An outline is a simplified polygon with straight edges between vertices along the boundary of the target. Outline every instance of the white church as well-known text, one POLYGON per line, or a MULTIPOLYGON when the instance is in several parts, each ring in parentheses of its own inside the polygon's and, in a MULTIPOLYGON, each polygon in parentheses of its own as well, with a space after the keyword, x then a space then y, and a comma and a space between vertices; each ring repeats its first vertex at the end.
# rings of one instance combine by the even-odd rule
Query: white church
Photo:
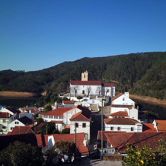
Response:
POLYGON ((86 72, 81 73, 81 80, 71 80, 70 83, 70 95, 71 97, 84 96, 108 96, 112 97, 115 96, 115 84, 110 82, 108 83, 101 81, 92 80, 88 80, 88 71, 84 71, 86 72))

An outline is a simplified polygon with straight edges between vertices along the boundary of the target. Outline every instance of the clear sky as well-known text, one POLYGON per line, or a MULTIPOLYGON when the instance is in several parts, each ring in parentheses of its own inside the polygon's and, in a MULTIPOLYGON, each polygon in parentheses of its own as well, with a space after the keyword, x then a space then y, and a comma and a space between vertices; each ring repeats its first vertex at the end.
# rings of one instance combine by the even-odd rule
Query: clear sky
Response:
POLYGON ((37 70, 53 66, 64 61, 71 61, 86 57, 94 57, 141 52, 152 51, 166 51, 166 0, 0 0, 0 70, 10 69, 15 70, 24 70, 26 71, 37 70))

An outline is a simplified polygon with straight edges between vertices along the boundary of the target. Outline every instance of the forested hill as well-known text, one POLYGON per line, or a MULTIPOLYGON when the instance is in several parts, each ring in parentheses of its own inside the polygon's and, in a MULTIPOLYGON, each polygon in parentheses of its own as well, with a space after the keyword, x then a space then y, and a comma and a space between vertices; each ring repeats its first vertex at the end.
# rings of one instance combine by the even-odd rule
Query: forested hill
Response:
POLYGON ((71 62, 65 62, 50 68, 45 69, 37 71, 30 72, 16 71, 8 70, 0 71, 0 90, 7 90, 24 91, 35 92, 40 93, 46 90, 53 92, 63 92, 68 90, 69 82, 71 80, 80 79, 81 72, 88 70, 90 79, 93 80, 117 81, 119 83, 117 89, 120 91, 130 90, 132 93, 137 94, 160 98, 166 98, 166 52, 148 52, 146 53, 139 53, 124 55, 110 56, 106 57, 86 58, 71 62))

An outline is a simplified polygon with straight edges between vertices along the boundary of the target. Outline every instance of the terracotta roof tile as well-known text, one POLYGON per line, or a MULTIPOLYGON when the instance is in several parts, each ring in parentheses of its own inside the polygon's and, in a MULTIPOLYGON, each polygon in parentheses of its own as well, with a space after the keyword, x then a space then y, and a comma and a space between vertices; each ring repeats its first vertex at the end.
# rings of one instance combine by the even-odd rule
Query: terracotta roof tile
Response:
POLYGON ((157 127, 158 131, 162 131, 160 132, 165 131, 166 131, 166 120, 155 120, 157 124, 157 127))
POLYGON ((100 81, 95 80, 85 81, 77 80, 73 80, 69 82, 73 85, 98 85, 108 87, 116 86, 114 85, 116 84, 112 83, 108 82, 110 83, 108 83, 100 81))
POLYGON ((88 81, 74 80, 73 80, 69 82, 73 85, 100 85, 103 83, 100 81, 92 81, 94 80, 88 81))
POLYGON ((129 105, 117 104, 112 104, 111 107, 123 108, 127 108, 131 109, 133 106, 134 105, 129 105))
POLYGON ((138 123, 140 123, 140 122, 134 119, 128 118, 108 118, 104 120, 106 124, 112 124, 127 125, 134 125, 138 123))
POLYGON ((63 116, 64 113, 68 111, 74 109, 70 107, 71 108, 64 107, 62 108, 60 108, 50 111, 39 113, 42 115, 48 115, 59 116, 63 116))
POLYGON ((126 111, 117 111, 119 112, 112 113, 111 116, 115 116, 122 117, 128 116, 128 112, 126 111))
MULTIPOLYGON (((132 145, 138 148, 143 148, 141 147, 147 146, 155 150, 158 145, 159 147, 159 142, 162 140, 166 141, 166 132, 154 132, 130 133, 120 132, 122 133, 113 132, 109 131, 111 132, 103 132, 104 136, 104 141, 108 142, 109 144, 113 145, 114 148, 118 149, 119 152, 125 152, 126 149, 128 145, 132 145)), ((99 141, 100 139, 100 135, 98 139, 99 141)))
POLYGON ((165 141, 166 139, 166 132, 144 132, 146 133, 142 132, 144 133, 135 133, 122 145, 120 145, 122 146, 118 148, 121 150, 123 150, 127 147, 126 143, 134 146, 138 148, 141 148, 145 146, 145 145, 155 150, 157 146, 159 146, 160 141, 163 140, 165 141))
POLYGON ((9 118, 10 116, 10 114, 6 112, 0 112, 0 118, 9 118))
POLYGON ((153 127, 155 126, 151 123, 143 123, 143 132, 157 132, 155 128, 153 127))
POLYGON ((90 119, 85 116, 80 112, 78 113, 77 113, 71 117, 70 121, 90 121, 90 119))
POLYGON ((81 153, 88 153, 88 148, 85 146, 84 146, 83 142, 85 138, 85 134, 83 133, 79 133, 75 134, 54 134, 55 141, 64 141, 75 142, 75 138, 76 140, 76 145, 80 152, 81 153))
MULTIPOLYGON (((84 154, 88 154, 89 153, 88 148, 84 145, 85 133, 79 133, 75 134, 52 134, 53 138, 54 136, 55 142, 62 141, 75 142, 76 139, 76 145, 78 149, 80 152, 80 153, 84 154)), ((36 137, 38 145, 38 146, 43 147, 48 145, 48 136, 52 136, 50 135, 44 135, 44 139, 43 139, 41 134, 37 134, 36 137)))
POLYGON ((30 126, 18 126, 14 127, 12 131, 7 134, 9 135, 19 135, 24 134, 33 133, 33 132, 30 126))

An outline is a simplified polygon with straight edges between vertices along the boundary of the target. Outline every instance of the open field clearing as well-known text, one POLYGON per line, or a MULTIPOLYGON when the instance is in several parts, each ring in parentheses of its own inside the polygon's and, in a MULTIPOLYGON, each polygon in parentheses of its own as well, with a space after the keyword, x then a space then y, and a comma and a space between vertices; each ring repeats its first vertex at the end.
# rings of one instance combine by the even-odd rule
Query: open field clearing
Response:
POLYGON ((139 101, 153 105, 155 105, 166 108, 166 100, 161 100, 156 98, 145 96, 139 96, 130 94, 130 98, 134 100, 139 100, 139 101))
POLYGON ((35 93, 27 92, 23 92, 9 91, 0 91, 0 97, 11 97, 16 98, 14 97, 18 98, 27 97, 33 97, 37 95, 35 93))

